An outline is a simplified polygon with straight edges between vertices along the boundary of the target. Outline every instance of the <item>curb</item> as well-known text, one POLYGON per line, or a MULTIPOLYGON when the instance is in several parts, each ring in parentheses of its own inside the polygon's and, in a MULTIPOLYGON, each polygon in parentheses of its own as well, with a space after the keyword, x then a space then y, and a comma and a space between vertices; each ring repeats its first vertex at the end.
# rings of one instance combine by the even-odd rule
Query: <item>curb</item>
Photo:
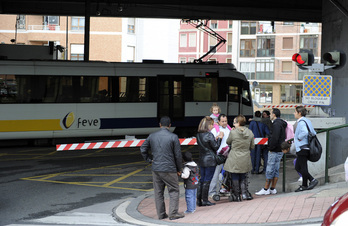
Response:
MULTIPOLYGON (((172 222, 154 219, 143 215, 137 210, 137 208, 141 201, 153 195, 152 193, 148 193, 140 196, 136 198, 127 199, 113 209, 113 213, 115 217, 118 221, 135 225, 141 225, 148 226, 153 225, 157 226, 174 225, 183 224, 183 222, 172 222)), ((249 226, 247 225, 253 226, 257 225, 261 226, 276 225, 287 225, 310 224, 317 224, 322 222, 322 217, 318 218, 312 218, 299 220, 279 222, 269 223, 271 222, 265 223, 239 224, 234 224, 232 225, 249 226)), ((315 189, 316 191, 316 195, 322 191, 335 188, 339 189, 347 187, 347 182, 342 182, 338 183, 324 185, 319 187, 315 189)), ((299 194, 292 192, 288 193, 280 194, 273 198, 285 196, 293 196, 299 194)), ((212 224, 186 223, 184 225, 190 225, 194 226, 198 225, 205 226, 211 226, 212 224)), ((224 226, 227 224, 214 224, 220 226, 224 226)), ((304 192, 309 192, 308 190, 304 192)))

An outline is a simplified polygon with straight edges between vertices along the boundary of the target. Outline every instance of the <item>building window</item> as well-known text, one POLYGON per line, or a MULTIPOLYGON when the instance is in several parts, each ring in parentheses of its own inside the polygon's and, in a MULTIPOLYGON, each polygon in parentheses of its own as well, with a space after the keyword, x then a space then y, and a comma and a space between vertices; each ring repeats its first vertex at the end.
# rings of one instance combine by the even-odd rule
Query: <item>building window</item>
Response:
POLYGON ((244 74, 247 78, 248 79, 254 79, 252 80, 256 79, 255 76, 255 62, 241 62, 240 65, 240 72, 244 74))
POLYGON ((190 57, 189 60, 189 62, 193 63, 195 59, 196 58, 190 57))
POLYGON ((126 55, 127 59, 127 62, 135 62, 135 46, 127 46, 127 57, 126 55))
POLYGON ((294 22, 283 22, 283 25, 293 26, 294 24, 294 22))
POLYGON ((59 16, 44 16, 44 25, 53 25, 58 26, 59 24, 59 16))
POLYGON ((128 18, 128 27, 127 32, 130 34, 134 34, 135 32, 135 18, 128 18))
POLYGON ((85 18, 83 17, 72 17, 71 22, 71 29, 74 30, 79 31, 83 31, 85 28, 85 18))
POLYGON ((190 33, 189 36, 189 47, 196 47, 196 33, 190 33))
POLYGON ((240 42, 240 57, 255 57, 255 40, 251 39, 242 39, 240 42))
POLYGON ((84 59, 84 54, 75 54, 71 53, 70 60, 73 61, 83 61, 84 59))
POLYGON ((233 28, 233 20, 230 20, 228 21, 229 25, 228 23, 228 28, 231 29, 233 28))
POLYGON ((275 39, 274 37, 266 36, 261 36, 259 37, 258 38, 257 56, 259 57, 274 57, 275 47, 275 39))
POLYGON ((283 40, 283 49, 293 49, 293 37, 284 37, 283 40))
POLYGON ((318 56, 318 49, 317 45, 318 41, 318 37, 315 35, 310 35, 306 36, 301 36, 300 39, 300 52, 302 52, 302 50, 309 50, 314 56, 318 56))
POLYGON ((180 47, 187 47, 187 34, 180 34, 180 47))
POLYGON ((271 21, 260 21, 259 24, 259 29, 258 33, 261 34, 268 34, 273 33, 273 27, 271 21))
POLYGON ((256 102, 261 103, 266 103, 270 104, 272 103, 273 95, 273 86, 271 85, 260 84, 256 89, 255 87, 254 94, 254 98, 256 102))
POLYGON ((232 33, 227 33, 227 52, 230 53, 232 52, 232 33))
POLYGON ((226 63, 232 63, 232 59, 231 58, 227 58, 226 61, 226 63))
POLYGON ((216 20, 211 20, 210 27, 212 29, 217 29, 218 27, 218 21, 216 20))
POLYGON ((17 29, 24 29, 26 28, 26 24, 25 15, 17 15, 17 29))
POLYGON ((282 61, 282 73, 292 73, 292 61, 282 61))
POLYGON ((72 44, 71 46, 70 53, 71 51, 70 60, 75 61, 83 61, 84 59, 84 45, 82 44, 72 44))
POLYGON ((185 57, 181 57, 180 59, 180 63, 186 63, 186 58, 185 57))
POLYGON ((211 37, 210 36, 209 45, 209 50, 213 49, 212 53, 215 53, 216 52, 216 48, 217 40, 215 38, 211 37))
POLYGON ((295 85, 289 84, 291 85, 281 85, 281 102, 284 103, 302 103, 302 89, 303 89, 302 85, 295 85))
POLYGON ((273 80, 274 78, 274 60, 256 60, 256 79, 259 80, 273 80))
POLYGON ((241 25, 241 34, 244 35, 256 34, 256 22, 242 22, 241 25))

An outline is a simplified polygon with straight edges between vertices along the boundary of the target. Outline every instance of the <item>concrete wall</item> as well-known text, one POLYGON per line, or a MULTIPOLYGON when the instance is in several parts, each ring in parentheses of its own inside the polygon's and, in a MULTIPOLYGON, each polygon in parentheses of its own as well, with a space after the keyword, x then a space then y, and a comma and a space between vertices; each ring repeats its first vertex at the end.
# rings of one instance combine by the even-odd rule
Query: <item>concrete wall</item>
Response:
MULTIPOLYGON (((345 54, 348 53, 348 18, 334 5, 330 1, 322 0, 323 8, 322 6, 323 11, 322 15, 323 19, 322 26, 322 53, 334 50, 338 50, 345 54)), ((323 108, 325 112, 329 110, 334 113, 336 117, 345 117, 347 122, 348 110, 347 96, 348 92, 348 64, 346 64, 337 69, 326 70, 323 74, 333 76, 333 85, 332 106, 323 108)), ((330 166, 335 166, 344 163, 348 155, 348 129, 340 129, 330 133, 330 166)), ((339 1, 347 11, 348 8, 348 1, 339 1)))

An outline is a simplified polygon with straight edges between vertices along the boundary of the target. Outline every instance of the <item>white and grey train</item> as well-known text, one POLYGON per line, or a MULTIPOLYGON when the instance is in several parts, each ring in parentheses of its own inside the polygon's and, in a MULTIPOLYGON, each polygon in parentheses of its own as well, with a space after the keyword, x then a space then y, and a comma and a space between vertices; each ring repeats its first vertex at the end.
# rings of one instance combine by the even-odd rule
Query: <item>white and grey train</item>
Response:
POLYGON ((192 131, 188 128, 197 128, 200 121, 205 115, 210 115, 210 108, 214 102, 219 105, 223 113, 229 115, 229 121, 238 114, 242 114, 249 118, 253 116, 253 109, 249 84, 245 76, 237 71, 232 64, 172 64, 155 62, 147 63, 123 63, 64 61, 23 61, 1 60, 0 65, 0 140, 17 139, 36 139, 45 138, 49 139, 79 137, 105 137, 129 135, 146 135, 158 129, 158 119, 165 114, 172 118, 172 127, 176 132, 192 131))

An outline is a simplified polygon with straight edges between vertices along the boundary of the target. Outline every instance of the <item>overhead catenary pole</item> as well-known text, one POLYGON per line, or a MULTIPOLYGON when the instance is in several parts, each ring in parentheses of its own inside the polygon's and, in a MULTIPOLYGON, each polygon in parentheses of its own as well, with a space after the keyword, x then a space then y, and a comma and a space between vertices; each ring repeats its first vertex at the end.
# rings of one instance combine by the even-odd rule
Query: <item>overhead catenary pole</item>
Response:
POLYGON ((90 16, 91 0, 86 0, 85 3, 85 26, 84 43, 84 61, 89 61, 89 56, 90 38, 90 16))

